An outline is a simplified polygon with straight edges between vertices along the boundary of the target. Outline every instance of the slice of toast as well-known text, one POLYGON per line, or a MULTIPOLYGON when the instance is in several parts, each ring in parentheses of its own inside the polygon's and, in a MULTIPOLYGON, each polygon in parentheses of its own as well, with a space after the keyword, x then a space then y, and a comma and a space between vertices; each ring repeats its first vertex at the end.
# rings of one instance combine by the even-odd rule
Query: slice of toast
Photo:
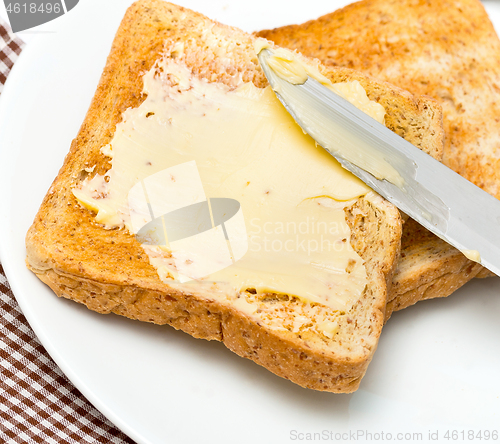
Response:
MULTIPOLYGON (((257 33, 281 46, 298 50, 305 55, 318 58, 327 66, 339 66, 357 69, 399 86, 415 94, 431 96, 442 105, 446 141, 442 162, 495 197, 500 197, 500 159, 498 155, 500 126, 500 42, 484 8, 478 0, 428 2, 408 0, 364 0, 307 23, 263 31, 257 33)), ((489 275, 488 271, 465 258, 461 253, 411 220, 404 227, 402 252, 389 297, 386 316, 421 300, 447 296, 474 277, 489 275)))
MULTIPOLYGON (((238 296, 257 307, 259 312, 274 313, 270 322, 250 316, 231 301, 207 297, 194 287, 170 286, 162 281, 136 238, 123 229, 107 230, 95 222, 95 214, 79 204, 71 190, 88 176, 105 173, 110 167, 109 160, 100 150, 111 141, 125 110, 136 108, 144 101, 143 76, 161 57, 173 60, 179 55, 166 49, 176 42, 183 42, 183 62, 199 79, 231 86, 236 76, 262 89, 268 83, 259 65, 254 48, 255 38, 239 30, 213 22, 200 14, 160 0, 140 0, 129 8, 119 28, 95 95, 80 130, 27 235, 27 266, 58 295, 84 304, 90 309, 100 313, 114 313, 133 319, 160 324, 168 324, 195 337, 221 341, 231 350, 304 387, 333 392, 351 392, 357 389, 376 348, 383 324, 387 292, 399 253, 402 230, 400 215, 396 208, 372 192, 354 200, 345 209, 345 217, 351 231, 350 244, 364 262, 368 282, 361 295, 346 312, 333 312, 320 304, 313 306, 292 295, 270 293, 260 294, 240 288, 238 296), (316 323, 326 317, 334 317, 338 327, 330 337, 317 331, 316 323), (304 328, 299 332, 282 327, 299 318, 304 328)), ((325 68, 310 60, 333 82, 357 79, 366 87, 369 96, 378 99, 386 106, 388 125, 416 145, 439 154, 442 148, 441 108, 431 99, 417 97, 389 84, 345 68, 325 68)))

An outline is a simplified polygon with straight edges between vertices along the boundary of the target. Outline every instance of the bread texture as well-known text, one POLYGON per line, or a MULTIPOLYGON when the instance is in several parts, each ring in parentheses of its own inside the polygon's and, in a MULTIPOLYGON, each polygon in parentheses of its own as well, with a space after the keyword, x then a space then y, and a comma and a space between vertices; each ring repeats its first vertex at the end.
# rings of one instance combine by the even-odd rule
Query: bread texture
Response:
MULTIPOLYGON (((144 99, 142 93, 142 76, 161 57, 173 57, 165 51, 166 43, 184 42, 184 60, 195 75, 209 82, 219 82, 230 85, 236 74, 258 87, 266 87, 267 81, 259 65, 253 46, 255 38, 239 30, 212 21, 200 14, 160 0, 140 0, 129 8, 118 30, 96 92, 84 121, 59 173, 48 192, 26 237, 27 266, 59 296, 74 300, 99 313, 113 313, 141 321, 170 325, 198 338, 221 341, 231 350, 304 387, 331 392, 351 392, 357 389, 376 348, 384 321, 387 291, 399 256, 402 224, 398 210, 375 193, 370 193, 352 203, 344 212, 351 231, 351 245, 364 261, 369 281, 362 295, 348 312, 339 313, 320 305, 305 311, 305 303, 292 295, 240 293, 247 301, 270 313, 268 321, 258 322, 230 304, 198 295, 195 290, 186 291, 176 290, 161 281, 136 238, 123 229, 106 230, 95 222, 93 213, 78 203, 70 190, 90 174, 105 174, 111 165, 99 150, 111 140, 124 111, 138 106, 144 99), (332 338, 318 333, 313 327, 318 317, 335 319, 339 328, 332 338), (272 327, 278 324, 283 325, 296 316, 309 316, 311 326, 297 332, 272 327), (224 57, 220 57, 221 48, 211 47, 209 36, 215 34, 231 43, 224 47, 224 57), (92 173, 86 171, 95 165, 92 173)), ((442 149, 441 109, 432 99, 420 98, 398 88, 347 68, 326 68, 311 60, 333 82, 358 79, 370 96, 386 106, 388 126, 411 142, 438 155, 442 149)))
MULTIPOLYGON (((399 86, 415 94, 434 97, 443 107, 443 122, 446 138, 442 162, 495 197, 500 197, 500 162, 498 152, 500 145, 500 121, 498 117, 500 104, 500 42, 484 8, 478 0, 460 0, 433 2, 421 0, 363 0, 307 23, 258 32, 278 45, 298 50, 305 55, 318 58, 327 66, 340 66, 359 70, 399 86)), ((394 278, 386 316, 421 300, 447 296, 475 276, 488 276, 489 272, 476 263, 465 258, 460 252, 413 222, 404 225, 402 253, 394 278)))

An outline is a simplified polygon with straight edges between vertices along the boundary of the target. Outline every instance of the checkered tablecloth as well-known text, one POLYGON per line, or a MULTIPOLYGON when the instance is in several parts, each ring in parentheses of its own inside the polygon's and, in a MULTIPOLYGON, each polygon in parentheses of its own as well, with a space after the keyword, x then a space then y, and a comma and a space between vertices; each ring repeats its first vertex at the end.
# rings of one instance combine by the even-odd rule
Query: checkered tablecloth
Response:
MULTIPOLYGON (((0 443, 66 443, 70 444, 83 443, 112 443, 121 444, 134 442, 115 427, 94 407, 85 398, 71 383, 52 360, 29 326, 12 293, 2 267, 0 263, 0 443)), ((8 75, 23 46, 23 42, 12 34, 10 27, 0 19, 0 94, 8 75)))

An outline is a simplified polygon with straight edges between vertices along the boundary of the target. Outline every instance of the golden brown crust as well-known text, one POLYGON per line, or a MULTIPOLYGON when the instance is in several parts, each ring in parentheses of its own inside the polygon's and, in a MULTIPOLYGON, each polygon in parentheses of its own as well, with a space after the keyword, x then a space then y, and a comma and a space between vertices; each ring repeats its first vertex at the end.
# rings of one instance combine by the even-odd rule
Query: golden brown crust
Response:
POLYGON ((425 282, 413 288, 409 291, 405 293, 398 293, 395 298, 387 303, 385 323, 390 318, 393 312, 401 310, 423 300, 446 297, 462 286, 471 279, 478 276, 479 271, 484 270, 482 266, 467 260, 462 261, 445 262, 445 267, 449 272, 440 271, 435 273, 436 277, 432 278, 433 274, 429 273, 426 277, 425 282))
POLYGON ((410 218, 404 225, 401 249, 401 258, 393 278, 392 287, 388 297, 385 321, 389 319, 392 313, 405 308, 421 300, 448 296, 478 274, 485 269, 480 265, 469 260, 461 253, 449 244, 433 235, 427 230, 410 218))
POLYGON ((141 321, 170 325, 197 338, 222 341, 231 350, 241 356, 252 360, 267 368, 274 373, 307 388, 337 392, 351 392, 357 388, 369 362, 368 360, 348 361, 336 361, 333 357, 314 356, 304 343, 299 343, 281 338, 264 329, 244 316, 216 302, 208 303, 181 293, 174 295, 167 295, 163 292, 99 283, 60 274, 51 269, 36 275, 58 295, 84 304, 90 309, 103 314, 114 313, 141 321))
MULTIPOLYGON (((257 33, 279 45, 299 50, 306 55, 319 58, 326 65, 357 69, 399 86, 415 94, 431 96, 441 104, 444 115, 443 120, 446 137, 443 162, 465 177, 495 196, 500 197, 500 160, 498 155, 500 124, 498 117, 500 109, 500 42, 482 5, 478 0, 441 1, 437 2, 405 0, 364 0, 301 25, 294 25, 257 33)), ((387 317, 392 311, 401 309, 422 299, 447 296, 476 275, 487 276, 488 272, 465 258, 460 252, 414 224, 405 224, 401 259, 394 278, 387 317)))
POLYGON ((482 268, 479 273, 474 277, 478 278, 482 278, 495 277, 496 275, 492 272, 489 270, 485 268, 482 268))
MULTIPOLYGON (((195 37, 197 42, 203 42, 206 28, 238 43, 230 49, 234 64, 225 71, 207 45, 199 44, 207 58, 192 57, 187 63, 196 74, 210 81, 230 82, 235 70, 239 70, 245 79, 261 87, 267 83, 252 49, 253 38, 241 31, 211 22, 202 15, 159 0, 141 0, 130 7, 117 33, 100 82, 84 122, 58 175, 45 198, 26 239, 28 267, 59 296, 75 300, 100 313, 114 313, 143 321, 171 325, 196 337, 223 341, 232 350, 259 363, 279 375, 306 387, 335 392, 350 392, 356 389, 374 353, 383 324, 386 301, 386 281, 390 281, 399 252, 401 233, 401 219, 397 210, 378 196, 372 195, 360 199, 347 209, 347 219, 352 231, 351 243, 364 260, 370 282, 363 296, 351 310, 341 316, 339 321, 345 334, 344 344, 335 337, 331 340, 321 337, 277 331, 260 324, 227 304, 174 290, 161 282, 139 243, 123 230, 105 230, 94 223, 94 215, 80 206, 71 192, 71 186, 85 177, 84 168, 96 165, 95 173, 104 173, 110 166, 105 157, 100 154, 100 148, 109 142, 124 110, 139 105, 143 99, 141 76, 164 51, 164 42, 195 37)), ((419 102, 410 95, 381 82, 370 80, 381 92, 394 95, 394 119, 400 114, 401 128, 405 127, 404 108, 397 100, 407 103, 414 102, 414 111, 418 111, 419 102)), ((334 79, 348 79, 360 75, 350 70, 332 69, 327 74, 334 79)), ((406 134, 419 134, 410 128, 406 134)))

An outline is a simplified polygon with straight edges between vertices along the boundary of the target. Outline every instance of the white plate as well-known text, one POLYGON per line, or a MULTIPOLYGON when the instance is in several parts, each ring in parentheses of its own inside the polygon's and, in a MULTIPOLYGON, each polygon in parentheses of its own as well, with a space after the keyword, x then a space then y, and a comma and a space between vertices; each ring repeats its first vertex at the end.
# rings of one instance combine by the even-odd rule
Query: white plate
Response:
MULTIPOLYGON (((65 16, 53 22, 54 33, 44 34, 28 46, 15 66, 0 101, 0 135, 1 257, 12 288, 29 322, 52 357, 78 388, 114 423, 139 443, 234 442, 246 443, 303 441, 307 436, 298 433, 322 433, 325 441, 341 432, 361 433, 358 442, 366 441, 367 433, 377 434, 422 433, 422 442, 428 441, 429 433, 439 430, 441 439, 446 430, 491 430, 500 424, 499 338, 500 284, 499 279, 475 280, 447 299, 424 302, 394 315, 384 330, 377 353, 358 391, 350 395, 336 395, 305 390, 232 353, 219 343, 196 340, 167 326, 148 325, 111 315, 98 315, 73 302, 58 298, 24 267, 24 236, 82 121, 97 83, 114 35, 128 2, 116 0, 85 0, 65 16)), ((285 6, 289 2, 246 2, 241 5, 234 1, 207 2, 194 0, 183 4, 228 24, 239 26, 249 31, 303 21, 330 11, 348 2, 309 1, 307 13, 299 6, 285 6)))

